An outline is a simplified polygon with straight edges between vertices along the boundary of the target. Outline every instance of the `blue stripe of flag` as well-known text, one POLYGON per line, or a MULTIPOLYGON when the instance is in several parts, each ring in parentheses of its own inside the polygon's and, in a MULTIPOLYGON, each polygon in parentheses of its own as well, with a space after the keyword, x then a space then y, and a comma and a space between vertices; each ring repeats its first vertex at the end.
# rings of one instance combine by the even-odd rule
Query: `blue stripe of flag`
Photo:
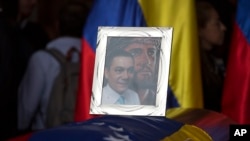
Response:
POLYGON ((238 7, 237 11, 238 11, 236 19, 236 21, 241 30, 244 34, 249 44, 250 42, 250 8, 249 10, 250 6, 250 1, 248 0, 238 0, 238 7), (247 15, 246 13, 247 11, 247 15))
POLYGON ((139 4, 136 0, 96 0, 91 11, 85 26, 83 35, 85 39, 90 45, 94 52, 95 51, 96 45, 97 36, 98 26, 133 26, 137 27, 142 26, 146 26, 146 22, 145 22, 143 14, 139 4))

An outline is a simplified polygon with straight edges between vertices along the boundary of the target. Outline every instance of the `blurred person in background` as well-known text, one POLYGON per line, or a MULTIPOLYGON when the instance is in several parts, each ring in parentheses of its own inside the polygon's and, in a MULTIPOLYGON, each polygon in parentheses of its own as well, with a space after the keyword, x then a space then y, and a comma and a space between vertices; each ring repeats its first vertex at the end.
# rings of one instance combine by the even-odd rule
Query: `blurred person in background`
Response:
MULTIPOLYGON (((22 131, 33 130, 39 130, 48 128, 46 124, 47 114, 47 109, 52 88, 53 83, 59 73, 60 69, 60 63, 50 54, 43 50, 41 50, 34 53, 31 57, 27 68, 23 78, 19 87, 18 100, 18 129, 22 131)), ((59 20, 59 28, 60 36, 56 38, 51 41, 46 45, 46 49, 55 49, 62 53, 66 57, 68 53, 73 47, 80 52, 81 48, 81 43, 82 31, 87 15, 88 15, 89 7, 82 3, 71 1, 65 4, 60 11, 59 20)), ((73 62, 79 61, 79 57, 78 54, 71 57, 73 62)))
POLYGON ((14 136, 18 134, 17 127, 17 89, 26 68, 29 59, 33 52, 37 50, 45 47, 45 45, 48 41, 47 34, 43 30, 39 24, 30 20, 30 16, 33 14, 36 4, 36 0, 1 0, 0 23, 0 44, 1 48, 0 65, 1 66, 0 73, 0 91, 1 101, 0 107, 2 116, 1 117, 1 133, 0 140, 5 139, 9 137, 14 136))
POLYGON ((221 111, 221 100, 223 85, 225 69, 225 64, 223 58, 217 57, 216 54, 216 50, 223 45, 226 28, 222 22, 220 18, 218 13, 212 4, 204 0, 196 0, 197 19, 198 25, 198 31, 200 51, 201 64, 202 76, 203 94, 204 100, 204 108, 206 109, 213 110, 219 112, 221 111))

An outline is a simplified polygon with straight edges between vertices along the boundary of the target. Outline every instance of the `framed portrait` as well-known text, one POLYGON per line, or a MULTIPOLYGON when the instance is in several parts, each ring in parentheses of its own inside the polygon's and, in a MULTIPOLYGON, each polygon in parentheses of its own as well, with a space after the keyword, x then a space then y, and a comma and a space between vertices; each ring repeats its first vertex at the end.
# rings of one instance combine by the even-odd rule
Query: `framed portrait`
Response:
POLYGON ((120 115, 153 116, 165 116, 167 100, 168 82, 170 61, 173 27, 98 27, 98 32, 96 52, 91 99, 90 114, 95 114, 120 115))

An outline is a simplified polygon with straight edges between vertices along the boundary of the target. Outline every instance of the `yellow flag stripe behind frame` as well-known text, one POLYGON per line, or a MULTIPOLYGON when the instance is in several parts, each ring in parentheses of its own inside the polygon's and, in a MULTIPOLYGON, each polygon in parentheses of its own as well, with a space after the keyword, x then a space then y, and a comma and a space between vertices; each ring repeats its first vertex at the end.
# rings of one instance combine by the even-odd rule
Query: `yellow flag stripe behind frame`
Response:
POLYGON ((197 28, 196 23, 195 4, 193 0, 139 0, 140 4, 146 20, 148 26, 171 26, 174 28, 172 49, 171 56, 170 74, 169 79, 169 84, 173 92, 173 93, 181 107, 188 108, 203 108, 202 86, 201 81, 200 60, 198 44, 197 28))

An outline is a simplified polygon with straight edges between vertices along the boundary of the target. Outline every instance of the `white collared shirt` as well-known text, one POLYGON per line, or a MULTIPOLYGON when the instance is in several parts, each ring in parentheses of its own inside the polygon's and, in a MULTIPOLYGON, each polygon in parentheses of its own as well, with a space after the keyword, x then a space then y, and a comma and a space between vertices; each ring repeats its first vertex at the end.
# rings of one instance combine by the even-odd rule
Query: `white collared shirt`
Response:
POLYGON ((140 102, 138 94, 135 91, 128 89, 124 92, 121 94, 120 94, 115 91, 108 85, 106 85, 103 89, 102 93, 101 104, 116 104, 117 100, 119 99, 121 95, 123 96, 125 101, 124 102, 125 105, 140 105, 140 102))

